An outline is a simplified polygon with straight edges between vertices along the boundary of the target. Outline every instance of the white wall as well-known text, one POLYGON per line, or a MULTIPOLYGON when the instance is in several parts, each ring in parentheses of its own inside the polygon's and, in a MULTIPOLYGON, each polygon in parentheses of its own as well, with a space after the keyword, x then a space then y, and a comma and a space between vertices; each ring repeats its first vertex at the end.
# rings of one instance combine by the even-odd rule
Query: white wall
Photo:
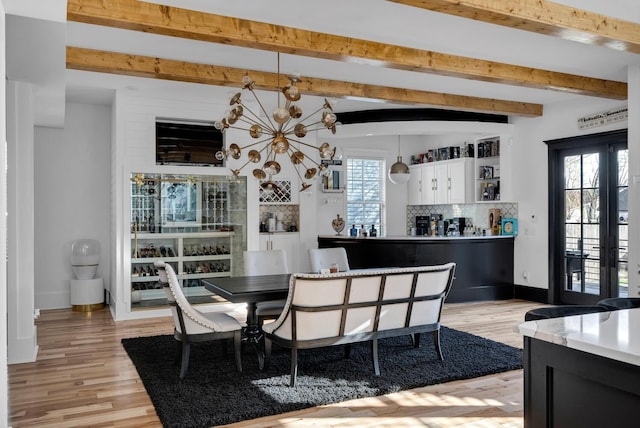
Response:
MULTIPOLYGON (((471 143, 477 138, 513 132, 510 124, 471 122, 410 121, 403 122, 361 123, 342 126, 335 136, 327 141, 344 152, 345 157, 352 153, 377 155, 385 159, 387 170, 396 161, 399 151, 405 164, 411 165, 411 155, 423 153, 429 148, 444 147, 451 145, 461 145, 466 142, 471 143)), ((387 177, 386 184, 386 236, 407 235, 406 224, 407 185, 392 184, 387 177)), ((316 224, 316 235, 335 235, 331 226, 331 221, 338 213, 346 219, 346 194, 318 193, 318 206, 316 224)), ((351 225, 347 225, 343 234, 347 234, 351 225)))
POLYGON ((544 141, 555 139, 623 129, 627 126, 626 122, 591 129, 583 132, 576 127, 578 118, 626 105, 626 101, 618 101, 582 99, 577 102, 544 106, 544 116, 537 118, 517 118, 512 121, 515 126, 513 149, 513 192, 519 205, 519 234, 515 240, 514 279, 516 284, 549 289, 548 254, 549 239, 553 239, 548 232, 548 150, 544 141), (524 272, 528 273, 528 279, 524 279, 524 272))
MULTIPOLYGON (((127 293, 118 296, 117 290, 126 280, 128 229, 128 197, 129 173, 136 171, 196 174, 208 173, 228 175, 228 169, 203 171, 201 167, 157 166, 154 157, 154 126, 156 117, 208 120, 222 116, 226 105, 213 103, 189 103, 178 100, 154 99, 118 94, 113 108, 70 104, 65 130, 38 128, 36 132, 37 221, 36 226, 38 239, 47 241, 36 249, 39 266, 36 271, 37 307, 68 307, 68 281, 71 277, 67 251, 74 238, 95 237, 103 243, 103 259, 101 273, 111 284, 119 312, 128 311, 127 293), (91 199, 90 210, 84 213, 77 211, 87 197, 91 199), (61 199, 60 191, 73 194, 71 200, 61 199), (89 162, 77 163, 79 157, 89 157, 89 162), (64 208, 47 212, 46 206, 64 208)), ((578 117, 620 106, 621 102, 594 101, 590 104, 547 106, 544 118, 516 119, 513 124, 457 123, 398 123, 345 125, 333 137, 311 136, 309 142, 326 141, 340 148, 345 155, 352 153, 377 154, 385 158, 388 167, 395 161, 398 151, 398 134, 402 135, 400 151, 406 164, 410 164, 410 155, 422 152, 428 147, 462 143, 481 136, 506 133, 513 135, 513 188, 520 215, 520 234, 516 239, 515 283, 542 288, 548 288, 547 261, 547 148, 543 140, 579 135, 576 124, 578 117), (526 271, 530 279, 526 282, 521 275, 526 271)), ((311 190, 300 195, 301 217, 301 254, 317 246, 317 234, 332 234, 331 221, 337 213, 346 217, 345 194, 321 193, 318 182, 311 190)), ((387 183, 387 235, 406 234, 406 187, 387 183)), ((248 225, 258 224, 257 186, 250 186, 255 182, 251 176, 248 180, 250 200, 256 200, 248 209, 248 225)), ((258 232, 248 227, 248 248, 257 245, 258 232)), ((598 128, 595 132, 605 131, 609 128, 598 128)), ((238 137, 230 132, 228 139, 238 137)))
POLYGON ((101 258, 97 275, 103 278, 105 287, 109 288, 110 280, 110 173, 111 110, 109 106, 81 104, 67 104, 64 129, 42 127, 35 127, 35 233, 36 239, 35 252, 35 307, 42 309, 62 308, 71 307, 69 280, 74 278, 69 260, 71 245, 75 240, 86 238, 99 240, 101 247, 101 258))
MULTIPOLYGON (((329 142, 343 153, 343 163, 342 174, 346 179, 346 159, 350 157, 366 157, 381 158, 385 160, 387 172, 392 164, 396 162, 399 148, 397 135, 376 135, 334 139, 329 142)), ((406 185, 399 185, 390 182, 385 171, 386 183, 386 236, 406 235, 406 206, 407 200, 406 185)), ((314 240, 319 235, 336 235, 330 224, 337 214, 346 219, 346 193, 321 193, 319 181, 317 185, 318 203, 317 216, 313 233, 314 240)), ((411 154, 417 153, 422 143, 422 136, 403 136, 400 145, 400 152, 403 158, 403 162, 409 165, 411 154)), ((352 226, 348 224, 342 234, 348 235, 348 229, 352 226)), ((314 242, 313 248, 317 247, 317 242, 314 242)), ((387 130, 391 132, 392 126, 387 130)), ((340 137, 338 132, 335 137, 340 137)))
POLYGON ((37 341, 34 317, 34 180, 34 118, 32 85, 23 82, 7 81, 7 174, 7 248, 8 252, 7 263, 7 339, 8 363, 34 362, 37 354, 37 341))
MULTIPOLYGON (((223 117, 225 111, 229 108, 227 99, 223 100, 219 97, 211 97, 212 102, 190 102, 182 100, 161 98, 161 94, 155 97, 129 94, 125 92, 116 92, 113 111, 111 158, 111 189, 113 193, 111 209, 111 239, 113 260, 111 264, 112 298, 111 310, 116 320, 165 315, 169 314, 168 309, 144 311, 130 311, 130 257, 131 253, 130 224, 130 177, 132 173, 149 173, 207 175, 230 175, 230 168, 221 168, 193 166, 156 165, 155 148, 155 130, 156 118, 169 118, 178 120, 213 121, 223 117)), ((256 206, 247 210, 247 224, 259 224, 257 203, 258 197, 257 185, 248 189, 248 197, 256 201, 256 206)), ((225 137, 229 141, 233 139, 234 130, 228 130, 225 137)), ((256 226, 254 235, 257 244, 258 230, 256 226)), ((210 89, 203 85, 202 91, 206 92, 210 89)), ((248 238, 252 236, 249 227, 248 238)), ((230 167, 237 164, 229 163, 230 167)))
POLYGON ((640 63, 628 68, 628 91, 629 97, 628 101, 629 115, 628 137, 629 153, 629 167, 630 187, 628 205, 629 203, 629 270, 628 268, 629 280, 628 290, 630 296, 636 297, 640 295, 640 63))
MULTIPOLYGON (((0 245, 0 343, 7 343, 7 278, 6 265, 5 261, 7 256, 6 245, 0 245)), ((4 113, 0 115, 0 213, 5 213, 7 208, 7 189, 6 152, 7 148, 6 137, 6 116, 4 113)), ((8 426, 8 384, 7 361, 7 346, 0 346, 0 425, 8 426)), ((3 0, 0 0, 0 76, 6 76, 5 50, 5 13, 3 0)), ((0 215, 0 242, 6 242, 7 236, 7 224, 5 215, 0 215)), ((5 85, 0 85, 0 106, 6 106, 6 90, 5 85)))

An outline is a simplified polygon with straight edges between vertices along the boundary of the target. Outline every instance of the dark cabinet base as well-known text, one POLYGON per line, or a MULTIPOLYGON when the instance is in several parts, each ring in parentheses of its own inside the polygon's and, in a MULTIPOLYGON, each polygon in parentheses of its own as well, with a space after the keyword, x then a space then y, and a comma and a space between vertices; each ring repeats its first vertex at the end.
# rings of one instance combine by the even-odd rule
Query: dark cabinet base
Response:
POLYGON ((567 428, 604 427, 638 427, 638 407, 640 403, 640 371, 637 366, 617 361, 525 336, 524 347, 524 428, 556 427, 567 428))
POLYGON ((514 261, 513 251, 514 241, 513 237, 505 238, 439 239, 379 239, 363 238, 336 237, 318 237, 319 248, 342 247, 346 249, 351 268, 405 267, 442 264, 452 262, 457 264, 454 284, 446 300, 451 303, 472 301, 509 299, 514 297, 513 271, 514 261))

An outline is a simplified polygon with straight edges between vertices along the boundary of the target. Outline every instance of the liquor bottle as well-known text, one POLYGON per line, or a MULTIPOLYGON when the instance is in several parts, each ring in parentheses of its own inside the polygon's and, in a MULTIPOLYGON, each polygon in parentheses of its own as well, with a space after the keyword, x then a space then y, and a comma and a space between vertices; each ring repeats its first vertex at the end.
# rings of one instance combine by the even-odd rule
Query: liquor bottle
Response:
POLYGON ((377 237, 377 231, 375 227, 375 224, 372 224, 371 227, 369 235, 371 237, 377 237))
POLYGON ((355 225, 356 224, 353 224, 351 229, 350 230, 350 236, 353 237, 357 237, 358 235, 358 231, 355 225))
POLYGON ((367 230, 365 228, 364 224, 362 224, 360 230, 360 236, 363 237, 367 237, 367 230))

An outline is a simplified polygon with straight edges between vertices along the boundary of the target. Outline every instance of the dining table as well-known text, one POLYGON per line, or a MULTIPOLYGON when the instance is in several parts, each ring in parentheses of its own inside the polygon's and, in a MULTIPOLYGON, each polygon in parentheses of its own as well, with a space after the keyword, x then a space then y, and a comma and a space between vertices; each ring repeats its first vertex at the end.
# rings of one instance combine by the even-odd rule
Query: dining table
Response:
POLYGON ((257 304, 261 302, 286 299, 289 287, 290 274, 279 274, 275 275, 245 276, 201 279, 205 289, 233 303, 247 303, 247 324, 242 331, 243 340, 254 348, 257 355, 260 370, 264 369, 264 348, 262 342, 262 330, 258 323, 256 314, 257 304))

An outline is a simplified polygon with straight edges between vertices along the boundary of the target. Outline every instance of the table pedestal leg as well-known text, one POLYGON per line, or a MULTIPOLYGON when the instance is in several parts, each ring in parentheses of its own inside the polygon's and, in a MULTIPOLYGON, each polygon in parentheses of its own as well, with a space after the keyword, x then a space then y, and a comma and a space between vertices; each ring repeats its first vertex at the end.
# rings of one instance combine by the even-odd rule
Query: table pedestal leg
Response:
POLYGON ((264 357, 265 359, 264 350, 262 344, 262 332, 259 325, 258 325, 256 313, 256 302, 250 302, 247 307, 247 325, 243 330, 243 341, 251 345, 254 349, 256 353, 260 370, 264 369, 264 357))

